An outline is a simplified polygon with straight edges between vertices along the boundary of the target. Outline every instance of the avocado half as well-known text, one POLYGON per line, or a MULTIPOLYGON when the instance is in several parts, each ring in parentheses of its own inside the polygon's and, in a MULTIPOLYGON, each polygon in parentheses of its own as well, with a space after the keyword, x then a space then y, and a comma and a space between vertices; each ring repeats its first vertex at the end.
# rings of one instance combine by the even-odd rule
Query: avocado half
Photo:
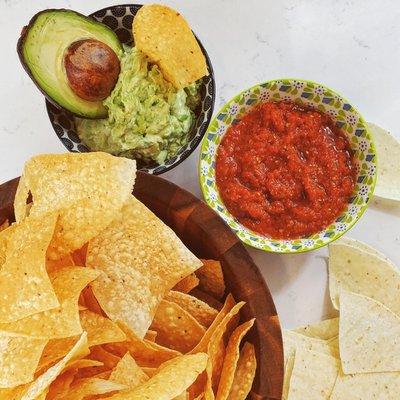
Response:
POLYGON ((23 66, 36 85, 51 103, 56 106, 64 108, 76 115, 86 118, 105 118, 108 110, 103 106, 102 101, 87 101, 77 96, 69 86, 64 64, 64 55, 69 46, 78 40, 95 39, 106 44, 120 57, 123 50, 120 41, 114 32, 104 24, 98 22, 91 18, 71 10, 61 9, 51 9, 42 11, 35 15, 23 30, 17 46, 18 55, 23 66))

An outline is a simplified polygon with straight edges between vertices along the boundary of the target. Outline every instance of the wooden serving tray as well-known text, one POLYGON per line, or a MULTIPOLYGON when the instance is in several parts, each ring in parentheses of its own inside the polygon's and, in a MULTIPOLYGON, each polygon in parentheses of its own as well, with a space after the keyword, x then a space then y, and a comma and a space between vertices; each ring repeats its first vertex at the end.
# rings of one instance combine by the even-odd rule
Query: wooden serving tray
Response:
MULTIPOLYGON (((281 399, 283 376, 283 348, 280 323, 273 300, 264 279, 243 245, 231 230, 216 213, 203 202, 188 192, 180 188, 174 184, 154 175, 138 172, 134 191, 134 195, 168 225, 172 228, 190 250, 199 257, 219 260, 222 264, 227 287, 227 291, 231 292, 237 301, 245 301, 246 305, 240 313, 244 321, 256 317, 256 322, 247 339, 253 343, 256 349, 258 366, 257 373, 250 398, 256 400, 281 399)), ((0 185, 0 224, 6 219, 14 222, 13 202, 19 178, 10 181, 0 185)))

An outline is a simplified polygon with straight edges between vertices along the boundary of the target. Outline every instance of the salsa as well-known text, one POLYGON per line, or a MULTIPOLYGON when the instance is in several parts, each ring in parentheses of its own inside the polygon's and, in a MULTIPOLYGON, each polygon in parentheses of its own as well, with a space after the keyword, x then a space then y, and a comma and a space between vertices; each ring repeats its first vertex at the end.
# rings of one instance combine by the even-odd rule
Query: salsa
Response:
POLYGON ((242 224, 252 230, 263 235, 278 239, 293 239, 308 236, 325 228, 335 220, 345 208, 354 189, 356 177, 356 165, 350 145, 344 133, 335 124, 331 117, 318 111, 285 101, 286 102, 266 102, 257 106, 244 116, 240 122, 231 126, 224 136, 218 149, 216 165, 216 182, 223 201, 230 213, 242 224))

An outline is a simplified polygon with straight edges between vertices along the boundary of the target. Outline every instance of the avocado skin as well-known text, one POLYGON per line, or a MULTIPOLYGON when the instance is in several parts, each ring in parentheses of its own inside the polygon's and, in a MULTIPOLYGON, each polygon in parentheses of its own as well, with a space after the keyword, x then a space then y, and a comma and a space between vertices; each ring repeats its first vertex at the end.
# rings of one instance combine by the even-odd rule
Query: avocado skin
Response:
POLYGON ((119 43, 120 51, 124 50, 116 34, 108 27, 90 16, 87 16, 73 10, 62 8, 58 9, 52 8, 50 9, 46 9, 39 12, 32 17, 27 25, 23 27, 17 43, 17 53, 20 61, 24 69, 39 90, 51 104, 60 109, 65 109, 72 114, 80 117, 92 119, 99 119, 107 117, 107 111, 100 113, 97 115, 89 114, 83 110, 80 112, 72 111, 62 105, 43 89, 34 76, 25 58, 23 49, 30 30, 35 24, 38 18, 43 14, 54 12, 67 12, 92 21, 102 26, 115 36, 115 42, 119 43))

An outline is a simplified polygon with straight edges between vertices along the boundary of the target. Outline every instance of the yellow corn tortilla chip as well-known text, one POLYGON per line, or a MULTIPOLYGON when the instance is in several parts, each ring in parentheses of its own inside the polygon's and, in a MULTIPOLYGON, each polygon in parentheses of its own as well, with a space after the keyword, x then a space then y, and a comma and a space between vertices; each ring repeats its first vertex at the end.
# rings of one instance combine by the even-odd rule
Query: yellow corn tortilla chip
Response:
POLYGON ((146 334, 144 338, 145 339, 151 342, 155 342, 157 336, 157 332, 152 330, 148 330, 146 333, 146 334))
POLYGON ((218 391, 215 399, 221 400, 225 400, 227 399, 232 387, 235 372, 239 358, 240 352, 239 348, 241 341, 248 331, 250 330, 254 323, 254 319, 243 324, 236 328, 229 340, 228 344, 226 348, 225 356, 221 375, 218 387, 218 391))
POLYGON ((148 381, 149 377, 147 375, 137 364, 130 354, 126 353, 120 360, 117 365, 113 369, 109 378, 112 381, 118 383, 123 384, 129 389, 133 389, 138 386, 148 381))
POLYGON ((287 400, 288 398, 288 394, 289 390, 290 380, 294 365, 295 355, 295 350, 294 352, 290 354, 286 362, 284 370, 284 378, 282 392, 282 400, 287 400))
POLYGON ((389 372, 400 371, 400 347, 399 343, 400 333, 400 317, 395 314, 382 304, 372 299, 365 296, 346 291, 342 291, 340 297, 340 325, 339 334, 340 354, 343 371, 347 374, 371 372, 389 372))
POLYGON ((207 362, 207 355, 203 353, 189 355, 184 355, 176 358, 162 368, 151 378, 145 383, 130 391, 124 392, 111 397, 112 400, 170 400, 178 396, 190 386, 201 372, 205 369, 207 362))
POLYGON ((198 286, 199 282, 199 280, 196 275, 192 273, 177 283, 174 287, 174 291, 176 291, 184 293, 188 293, 193 289, 198 286))
POLYGON ((66 254, 55 260, 53 260, 49 258, 46 259, 46 269, 49 274, 51 274, 63 268, 68 267, 75 266, 74 260, 70 254, 66 254))
POLYGON ((0 231, 0 270, 6 259, 7 249, 7 244, 8 240, 15 228, 16 227, 7 227, 9 228, 0 231))
POLYGON ((398 161, 400 157, 400 142, 392 135, 387 131, 375 124, 369 123, 368 125, 372 132, 378 156, 377 182, 374 192, 375 196, 392 200, 400 201, 400 164, 398 161))
POLYGON ((97 314, 104 316, 106 316, 106 315, 102 309, 93 293, 92 287, 88 286, 83 290, 81 294, 81 298, 83 302, 88 309, 89 310, 97 314))
POLYGON ((291 376, 288 398, 292 400, 321 400, 329 400, 340 368, 340 361, 333 357, 323 354, 315 352, 299 347, 296 351, 294 365, 291 376))
POLYGON ((87 254, 88 242, 81 247, 81 248, 74 251, 71 256, 75 264, 76 265, 86 266, 86 258, 87 254))
POLYGON ((110 319, 127 323, 136 333, 139 337, 143 338, 151 323, 157 308, 164 294, 183 278, 201 266, 201 262, 185 247, 175 233, 133 196, 122 210, 122 217, 114 222, 98 236, 89 243, 87 259, 87 265, 102 272, 101 276, 91 285, 97 300, 110 319))
POLYGON ((177 88, 180 89, 187 86, 208 74, 205 58, 198 43, 185 19, 176 11, 166 6, 154 4, 142 6, 134 18, 133 25, 133 34, 136 47, 147 55, 151 61, 159 65, 164 77, 177 88))
POLYGON ((225 290, 225 285, 223 272, 222 267, 220 262, 215 260, 206 260, 202 260, 203 265, 200 269, 196 271, 196 276, 200 279, 199 288, 203 291, 212 295, 219 299, 223 297, 225 290))
POLYGON ((11 323, 0 323, 0 333, 9 335, 33 337, 45 339, 51 339, 69 337, 81 334, 82 329, 79 317, 78 304, 78 300, 81 290, 98 276, 99 272, 91 269, 79 267, 69 267, 56 271, 51 276, 51 280, 55 292, 60 303, 60 307, 38 313, 11 323))
POLYGON ((104 367, 108 369, 112 369, 117 365, 121 358, 113 354, 105 349, 100 345, 98 346, 94 346, 90 348, 90 354, 88 358, 93 360, 97 360, 103 363, 104 367))
POLYGON ((252 344, 246 342, 243 347, 241 351, 234 378, 231 391, 228 397, 228 400, 245 400, 247 396, 251 389, 256 372, 257 364, 254 347, 252 344))
POLYGON ((87 332, 88 336, 88 343, 89 347, 95 346, 107 343, 118 342, 126 340, 126 336, 122 330, 118 326, 118 325, 107 318, 87 310, 80 312, 80 319, 83 330, 87 332))
POLYGON ((134 184, 136 169, 135 161, 119 157, 114 157, 108 154, 92 152, 93 153, 72 153, 52 155, 41 155, 31 158, 25 165, 22 177, 16 193, 14 205, 17 222, 24 220, 28 212, 26 202, 29 191, 32 195, 33 203, 28 215, 39 217, 49 212, 57 211, 60 215, 48 253, 49 257, 53 259, 78 249, 108 226, 117 215, 130 196, 134 184))
POLYGON ((185 390, 184 392, 180 394, 181 395, 175 397, 174 400, 189 400, 189 396, 187 392, 185 390))
POLYGON ((339 333, 339 319, 337 316, 336 318, 328 319, 323 321, 308 325, 299 327, 292 330, 294 332, 310 337, 324 340, 328 340, 337 337, 339 333))
POLYGON ((165 298, 167 301, 173 302, 177 304, 190 314, 202 325, 206 327, 210 326, 216 317, 218 313, 218 311, 210 306, 206 303, 200 300, 195 297, 188 294, 175 291, 170 291, 165 298))
POLYGON ((161 345, 181 352, 186 353, 193 349, 198 344, 205 333, 205 328, 190 314, 177 304, 166 300, 162 300, 158 307, 152 323, 151 328, 157 332, 156 342, 161 345))
POLYGON ((34 374, 43 350, 47 342, 46 340, 34 339, 19 337, 11 337, 0 334, 0 388, 10 388, 30 382, 34 379, 34 374))
POLYGON ((40 219, 29 218, 22 223, 11 227, 12 231, 7 240, 7 252, 6 259, 0 271, 0 322, 6 323, 15 321, 33 314, 58 307, 59 303, 46 270, 45 261, 46 251, 52 237, 57 217, 55 213, 40 219))
POLYGON ((400 372, 376 373, 346 375, 340 372, 339 373, 330 400, 383 400, 396 399, 399 397, 400 377, 400 372))
POLYGON ((153 367, 158 367, 166 361, 167 361, 182 354, 180 352, 164 347, 152 342, 145 340, 139 338, 134 331, 131 330, 126 324, 119 322, 118 324, 128 338, 125 342, 108 344, 104 346, 107 350, 121 357, 122 357, 129 351, 132 356, 140 366, 153 367))
POLYGON ((364 251, 358 248, 342 244, 333 246, 329 246, 329 285, 331 300, 336 309, 339 307, 339 294, 341 290, 345 290, 364 295, 384 304, 396 314, 400 315, 400 296, 398 295, 400 284, 400 273, 391 263, 373 254, 364 251))

